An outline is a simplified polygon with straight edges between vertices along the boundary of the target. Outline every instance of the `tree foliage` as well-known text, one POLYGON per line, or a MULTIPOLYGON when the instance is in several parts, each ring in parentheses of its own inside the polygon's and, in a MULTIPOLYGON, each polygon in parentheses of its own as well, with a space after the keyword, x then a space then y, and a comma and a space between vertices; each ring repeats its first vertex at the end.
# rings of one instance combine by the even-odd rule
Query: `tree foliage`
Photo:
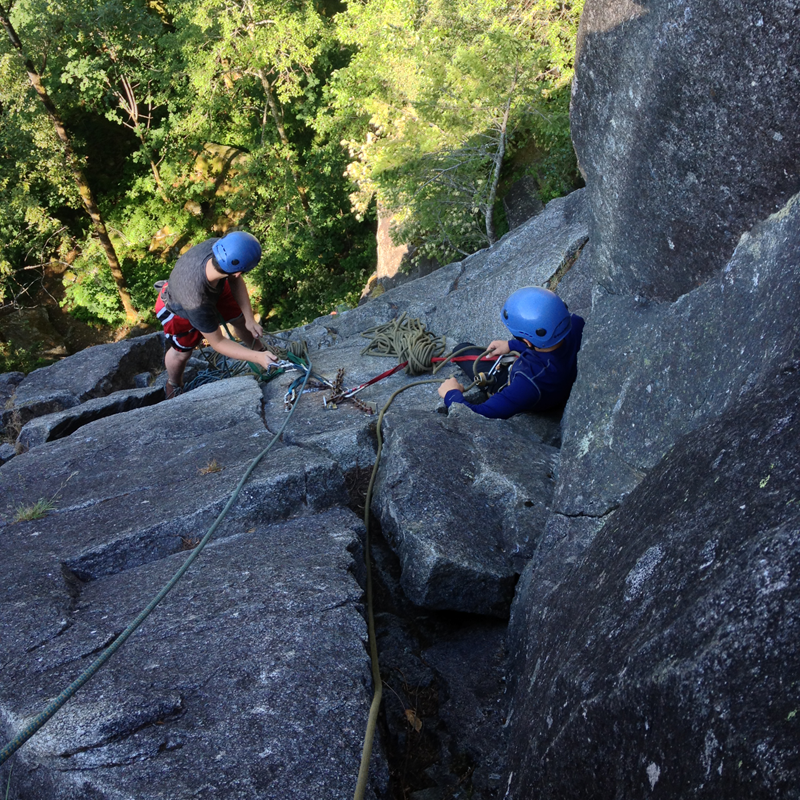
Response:
POLYGON ((348 68, 337 74, 333 86, 337 108, 369 120, 370 135, 348 141, 353 159, 349 171, 358 186, 353 203, 362 210, 375 195, 396 216, 395 240, 419 245, 421 253, 445 261, 492 243, 497 236, 493 222, 499 179, 507 157, 532 142, 538 151, 535 168, 544 201, 573 188, 577 175, 568 132, 568 102, 578 18, 583 2, 483 0, 411 0, 374 0, 368 3, 352 3, 336 22, 341 38, 358 49, 348 68))
MULTIPOLYGON (((154 301, 153 280, 167 276, 177 255, 191 244, 236 226, 253 232, 263 243, 264 257, 252 279, 265 316, 273 327, 301 323, 357 296, 375 262, 374 221, 376 201, 397 215, 396 236, 441 260, 482 247, 499 233, 494 213, 499 192, 514 171, 520 149, 535 142, 534 167, 544 199, 571 189, 575 170, 566 117, 578 5, 547 0, 426 0, 352 0, 345 8, 302 0, 80 0, 15 0, 9 15, 63 120, 78 163, 95 195, 135 308, 146 316, 154 301)), ((84 214, 64 151, 7 40, 0 47, 0 293, 25 280, 25 268, 57 259, 69 265, 64 275, 67 304, 78 315, 118 324, 123 318, 114 280, 95 230, 84 214)))

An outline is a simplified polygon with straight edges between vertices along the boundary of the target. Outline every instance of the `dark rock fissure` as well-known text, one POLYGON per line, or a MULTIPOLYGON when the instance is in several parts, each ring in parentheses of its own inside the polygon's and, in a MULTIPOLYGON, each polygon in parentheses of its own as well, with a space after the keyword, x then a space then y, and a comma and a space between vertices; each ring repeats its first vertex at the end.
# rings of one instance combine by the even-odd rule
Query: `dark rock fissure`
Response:
MULTIPOLYGON (((499 754, 490 748, 485 754, 474 740, 476 735, 502 740, 502 725, 505 721, 504 644, 505 626, 503 622, 466 614, 419 609, 408 600, 400 584, 401 563, 383 537, 378 519, 372 514, 370 523, 375 627, 384 689, 379 728, 389 764, 391 800, 405 800, 413 793, 430 789, 441 800, 463 796, 490 797, 500 778, 499 754), (484 730, 465 735, 459 726, 465 706, 474 712, 479 708, 471 687, 452 683, 457 676, 446 660, 436 665, 441 656, 438 651, 452 640, 483 644, 493 642, 503 650, 495 665, 496 686, 481 689, 480 705, 491 708, 496 717, 484 719, 484 730)), ((363 516, 365 495, 372 467, 352 469, 346 479, 353 511, 363 516)), ((351 548, 353 573, 363 589, 366 580, 363 558, 363 541, 351 548)))
MULTIPOLYGON (((140 732, 154 726, 159 726, 167 724, 182 717, 186 711, 184 698, 179 695, 171 704, 161 704, 156 708, 152 709, 152 713, 145 713, 148 718, 121 731, 88 745, 68 750, 57 754, 61 759, 68 759, 80 754, 90 752, 107 746, 131 737, 140 732)), ((158 750, 162 752, 171 749, 165 741, 158 750)), ((125 762, 120 764, 110 763, 103 766, 123 766, 125 762)))
POLYGON ((588 241, 588 236, 580 244, 575 251, 567 256, 559 266, 556 271, 546 284, 546 288, 555 292, 564 277, 571 269, 577 261, 583 251, 585 246, 588 241))

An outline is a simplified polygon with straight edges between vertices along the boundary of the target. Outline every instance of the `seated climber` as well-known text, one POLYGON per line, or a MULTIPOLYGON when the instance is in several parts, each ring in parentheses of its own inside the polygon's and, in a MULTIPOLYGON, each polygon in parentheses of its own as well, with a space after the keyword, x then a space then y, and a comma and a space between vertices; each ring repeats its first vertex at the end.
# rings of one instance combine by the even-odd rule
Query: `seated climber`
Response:
MULTIPOLYGON (((483 403, 473 404, 465 401, 463 395, 464 388, 455 377, 445 380, 437 390, 448 408, 454 403, 462 403, 480 415, 495 419, 506 419, 520 412, 545 411, 562 406, 566 403, 577 374, 577 354, 580 348, 584 319, 569 312, 566 305, 554 292, 538 287, 526 287, 515 292, 507 299, 502 312, 502 319, 514 338, 508 341, 496 340, 489 345, 487 356, 502 356, 513 351, 520 354, 507 373, 507 382, 504 374, 496 383, 502 387, 483 403)), ((472 379, 474 362, 462 362, 459 366, 472 379)), ((486 373, 494 362, 486 360, 478 363, 486 373)), ((475 348, 475 355, 484 352, 479 348, 475 348)), ((460 345, 457 350, 469 345, 460 345)))
POLYGON ((264 368, 278 359, 271 353, 263 349, 258 339, 262 334, 262 328, 255 320, 247 288, 241 274, 254 269, 261 257, 261 247, 257 239, 249 233, 234 231, 221 238, 211 238, 191 248, 178 259, 167 281, 161 287, 154 311, 164 328, 169 347, 164 358, 168 378, 165 390, 168 399, 181 392, 185 367, 195 347, 205 338, 213 349, 231 359, 253 362, 264 368), (224 337, 219 328, 223 321, 230 325, 246 346, 224 337), (255 344, 259 352, 251 349, 255 344))

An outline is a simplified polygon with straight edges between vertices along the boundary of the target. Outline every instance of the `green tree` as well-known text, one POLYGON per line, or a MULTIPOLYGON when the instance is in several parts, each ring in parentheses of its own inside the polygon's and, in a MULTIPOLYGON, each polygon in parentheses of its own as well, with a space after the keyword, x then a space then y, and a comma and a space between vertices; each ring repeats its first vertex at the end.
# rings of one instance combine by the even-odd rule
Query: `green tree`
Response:
MULTIPOLYGON (((81 162, 73 147, 72 142, 59 112, 32 58, 25 50, 9 14, 4 7, 0 5, 0 22, 5 30, 12 48, 18 55, 27 74, 30 84, 48 115, 62 148, 63 156, 71 173, 84 208, 91 220, 97 238, 103 250, 116 285, 118 294, 128 319, 135 320, 138 316, 131 300, 119 262, 91 186, 86 178, 81 162)), ((19 6, 17 10, 22 22, 31 21, 31 15, 25 13, 25 8, 20 13, 19 6)))
POLYGON ((19 291, 23 266, 36 267, 53 258, 65 259, 74 245, 69 229, 58 216, 58 212, 79 207, 80 203, 53 128, 41 105, 31 91, 27 78, 19 68, 17 55, 3 52, 0 56, 0 195, 3 199, 0 205, 0 304, 19 291))
MULTIPOLYGON (((375 196, 397 216, 396 239, 420 245, 420 253, 443 260, 473 251, 496 240, 495 210, 500 177, 516 138, 534 138, 542 150, 558 150, 554 143, 569 138, 567 108, 576 30, 582 2, 558 3, 548 0, 470 2, 373 0, 367 3, 354 2, 336 19, 340 39, 359 49, 349 65, 334 76, 334 100, 339 114, 348 118, 352 130, 361 119, 361 131, 348 142, 353 159, 349 172, 359 187, 353 198, 358 210, 375 196)), ((575 174, 574 156, 565 164, 559 161, 557 171, 575 174)), ((558 181, 543 186, 545 196, 558 181)))
POLYGON ((17 0, 10 19, 3 9, 8 41, 0 50, 0 238, 3 248, 0 276, 55 257, 72 262, 64 278, 72 311, 119 323, 119 286, 127 287, 133 308, 151 307, 153 278, 166 276, 183 247, 236 226, 253 231, 263 241, 264 257, 256 279, 270 325, 301 323, 355 296, 374 263, 375 199, 396 213, 396 235, 442 260, 483 247, 503 232, 496 199, 513 171, 508 158, 533 139, 541 156, 535 168, 544 200, 568 190, 574 166, 566 116, 579 2, 544 0, 372 0, 352 3, 340 14, 309 0, 170 0, 168 7, 157 0, 17 0), (88 199, 74 187, 88 185, 95 214, 92 227, 76 212, 88 199))
POLYGON ((330 22, 313 3, 254 2, 242 5, 214 0, 175 6, 175 23, 194 102, 173 126, 187 135, 236 147, 244 154, 228 179, 230 191, 210 203, 260 237, 265 253, 258 273, 264 308, 271 324, 284 325, 306 321, 353 295, 374 262, 373 226, 350 213, 344 151, 337 140, 315 130, 310 124, 318 113, 322 98, 321 89, 333 69, 342 64, 341 48, 334 38, 330 22))

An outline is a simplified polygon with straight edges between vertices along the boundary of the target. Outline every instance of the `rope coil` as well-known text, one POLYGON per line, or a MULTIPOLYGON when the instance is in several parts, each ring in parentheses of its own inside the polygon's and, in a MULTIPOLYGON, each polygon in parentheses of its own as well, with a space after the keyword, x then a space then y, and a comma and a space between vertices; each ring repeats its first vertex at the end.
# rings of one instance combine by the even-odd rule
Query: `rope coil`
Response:
POLYGON ((415 376, 431 371, 433 367, 433 359, 442 355, 446 349, 446 340, 444 336, 438 337, 427 330, 419 318, 406 319, 405 311, 401 316, 390 322, 376 326, 362 332, 362 336, 370 339, 370 343, 361 351, 361 355, 367 355, 385 357, 396 357, 402 362, 408 362, 405 370, 408 375, 415 376))

